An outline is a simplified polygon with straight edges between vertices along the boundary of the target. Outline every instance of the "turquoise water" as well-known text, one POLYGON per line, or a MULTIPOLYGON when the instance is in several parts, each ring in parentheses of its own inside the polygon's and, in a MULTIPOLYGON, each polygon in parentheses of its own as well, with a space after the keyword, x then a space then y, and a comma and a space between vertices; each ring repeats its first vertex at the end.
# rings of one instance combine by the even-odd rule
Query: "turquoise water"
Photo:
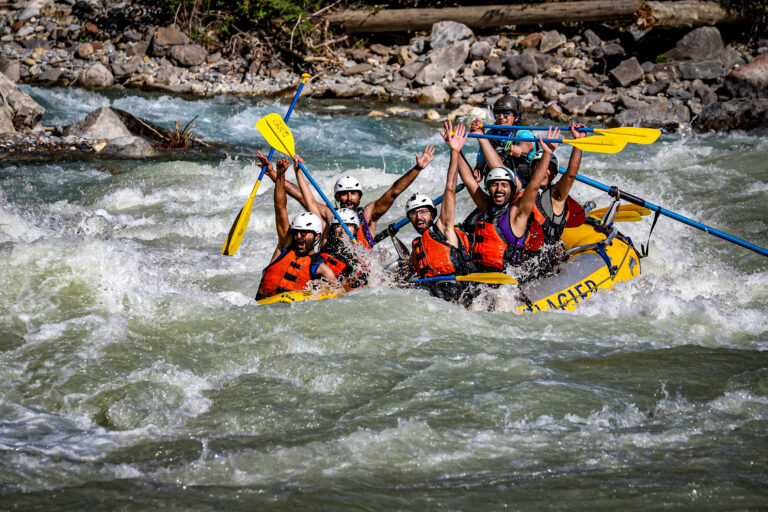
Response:
MULTIPOLYGON (((108 103, 160 124, 197 117, 197 134, 236 145, 230 157, 194 161, 0 162, 0 508, 230 510, 391 509, 764 509, 768 500, 768 258, 663 217, 657 223, 641 276, 585 301, 576 311, 517 315, 512 293, 497 313, 463 309, 417 292, 378 286, 329 301, 258 308, 251 300, 276 241, 271 183, 262 183, 242 246, 233 258, 219 254, 233 220, 250 193, 259 171, 246 153, 263 147, 254 123, 268 112, 284 113, 288 103, 228 97, 194 101, 159 96, 109 95, 83 90, 29 88, 29 92, 47 108, 46 124, 67 124, 108 103)), ((647 146, 629 146, 617 156, 584 155, 582 174, 759 245, 768 246, 768 145, 762 132, 699 136, 685 131, 647 146)), ((353 174, 365 185, 364 201, 376 199, 429 142, 438 146, 438 158, 410 188, 434 196, 441 194, 448 159, 435 125, 416 119, 365 117, 366 109, 389 106, 301 100, 289 122, 306 165, 328 194, 339 174, 353 174)), ((608 205, 606 194, 577 183, 572 194, 579 200, 608 205)), ((637 242, 646 242, 650 220, 621 226, 637 242)), ((400 197, 379 226, 401 219, 406 197, 400 197)), ((376 264, 382 266, 396 257, 390 242, 381 244, 376 264)), ((458 218, 472 210, 468 196, 458 196, 458 218)), ((415 234, 407 227, 400 232, 406 243, 415 234)))

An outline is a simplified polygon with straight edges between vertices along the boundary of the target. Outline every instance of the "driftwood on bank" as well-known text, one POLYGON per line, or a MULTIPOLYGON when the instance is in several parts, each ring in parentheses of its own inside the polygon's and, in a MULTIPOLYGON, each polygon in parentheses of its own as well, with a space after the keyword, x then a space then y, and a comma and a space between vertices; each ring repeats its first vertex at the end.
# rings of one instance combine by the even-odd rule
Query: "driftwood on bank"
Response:
POLYGON ((435 23, 443 21, 455 21, 474 28, 537 24, 629 20, 637 20, 642 27, 681 27, 707 25, 737 21, 714 1, 698 1, 666 2, 635 0, 585 0, 581 1, 535 4, 455 7, 451 8, 397 9, 373 11, 357 10, 345 10, 330 15, 327 20, 348 32, 371 32, 427 30, 435 23))

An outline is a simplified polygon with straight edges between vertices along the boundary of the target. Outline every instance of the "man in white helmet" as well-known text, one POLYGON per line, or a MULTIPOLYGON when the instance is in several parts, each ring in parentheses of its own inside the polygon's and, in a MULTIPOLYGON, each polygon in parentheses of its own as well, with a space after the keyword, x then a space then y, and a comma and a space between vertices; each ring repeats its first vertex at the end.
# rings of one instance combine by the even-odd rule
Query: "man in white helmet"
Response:
MULTIPOLYGON (((258 300, 285 292, 304 289, 310 280, 322 278, 335 283, 336 277, 333 271, 313 249, 322 234, 322 220, 316 215, 309 212, 299 213, 290 223, 287 211, 287 200, 285 184, 285 173, 290 164, 288 160, 278 160, 275 175, 275 185, 274 200, 278 238, 278 243, 269 264, 264 270, 256 298, 258 300)), ((262 165, 267 165, 269 170, 272 170, 272 165, 260 151, 257 155, 262 165)))
POLYGON ((445 190, 439 218, 433 202, 427 195, 418 193, 412 195, 406 204, 407 218, 420 236, 413 240, 410 264, 419 278, 424 278, 445 275, 457 275, 466 274, 468 270, 469 243, 465 233, 454 227, 455 207, 456 202, 455 198, 458 172, 458 162, 461 158, 460 152, 466 141, 468 134, 464 125, 453 127, 451 121, 447 121, 444 126, 446 131, 442 135, 451 149, 445 190))
MULTIPOLYGON (((545 152, 534 170, 531 182, 527 185, 522 194, 516 201, 519 180, 512 170, 501 166, 491 169, 485 177, 486 194, 481 188, 467 165, 459 165, 459 172, 470 195, 483 214, 477 223, 471 257, 473 262, 483 271, 504 271, 509 266, 521 266, 525 264, 524 273, 528 273, 533 255, 543 247, 543 233, 540 226, 531 215, 538 192, 537 184, 541 183, 548 166, 554 147, 545 144, 540 137, 539 142, 545 152)), ((550 129, 546 138, 559 138, 559 129, 550 129)))
MULTIPOLYGON (((377 222, 389 209, 397 198, 435 158, 434 155, 435 149, 433 145, 427 145, 421 156, 414 154, 417 163, 406 173, 395 181, 391 187, 378 199, 362 207, 359 205, 364 191, 359 181, 351 176, 344 176, 338 179, 334 187, 334 197, 339 207, 354 210, 361 222, 354 237, 364 246, 370 249, 373 245, 377 222)), ((302 196, 300 189, 289 182, 286 186, 287 193, 300 202, 307 210, 311 211, 309 205, 302 196)), ((326 221, 326 225, 330 225, 333 214, 328 206, 323 203, 313 200, 321 217, 326 221)), ((322 239, 328 239, 327 232, 322 239)), ((273 175, 269 176, 274 179, 273 175)))

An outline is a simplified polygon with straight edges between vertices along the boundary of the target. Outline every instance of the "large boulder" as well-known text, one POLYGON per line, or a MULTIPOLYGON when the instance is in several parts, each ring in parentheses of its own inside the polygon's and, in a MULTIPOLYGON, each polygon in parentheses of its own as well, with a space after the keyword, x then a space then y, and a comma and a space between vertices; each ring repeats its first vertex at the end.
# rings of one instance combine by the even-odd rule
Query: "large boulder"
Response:
POLYGON ((715 58, 719 58, 723 53, 725 49, 723 41, 719 31, 716 27, 702 27, 693 30, 680 39, 674 48, 666 53, 668 57, 673 60, 709 60, 715 58))
POLYGON ((618 126, 641 126, 665 128, 671 128, 676 127, 681 124, 685 124, 689 123, 691 119, 689 109, 679 101, 675 100, 669 100, 663 102, 626 110, 615 117, 613 123, 618 126))
POLYGON ((450 97, 446 90, 439 86, 431 85, 433 86, 426 86, 415 94, 414 99, 417 103, 424 104, 441 104, 446 102, 450 97))
POLYGON ((98 62, 88 68, 83 70, 78 77, 79 84, 86 87, 108 87, 114 84, 114 78, 111 72, 105 66, 98 62))
POLYGON ((0 133, 30 132, 36 129, 46 110, 38 104, 28 94, 23 91, 14 83, 0 73, 0 133))
POLYGON ((539 44, 539 51, 543 53, 547 53, 552 51, 564 45, 567 41, 566 37, 555 30, 544 32, 539 44))
POLYGON ((70 135, 94 139, 104 139, 111 140, 132 135, 119 116, 109 107, 100 107, 90 113, 82 120, 65 128, 65 134, 70 135))
POLYGON ((414 79, 419 85, 432 85, 439 82, 452 70, 456 70, 464 64, 469 54, 469 42, 464 40, 430 53, 429 58, 429 63, 417 72, 414 79))
POLYGON ((173 46, 181 45, 185 45, 189 43, 189 38, 182 32, 174 27, 165 27, 159 29, 154 35, 152 41, 152 53, 154 56, 161 57, 168 55, 173 46))
POLYGON ((761 97, 768 97, 768 54, 762 54, 747 64, 733 70, 726 81, 726 87, 736 96, 742 96, 755 95, 761 97))
POLYGON ((186 67, 199 66, 205 62, 207 55, 207 51, 202 46, 195 44, 187 44, 174 46, 170 50, 170 57, 180 65, 186 67))
POLYGON ((142 60, 140 57, 133 57, 123 61, 116 61, 111 63, 111 69, 115 78, 120 79, 138 72, 141 66, 142 60))
POLYGON ((529 75, 534 76, 538 73, 538 67, 536 59, 529 53, 525 53, 517 55, 508 53, 503 60, 507 76, 514 78, 518 78, 529 75))
POLYGON ((431 38, 431 50, 436 51, 453 45, 457 42, 471 39, 474 35, 471 29, 465 25, 454 21, 444 21, 433 24, 431 38))
POLYGON ((608 73, 621 87, 626 87, 641 82, 644 77, 644 73, 636 57, 633 57, 622 62, 615 68, 608 73))
POLYGON ((735 129, 752 129, 768 127, 768 99, 762 98, 739 98, 725 102, 716 102, 705 107, 695 120, 694 127, 700 131, 725 131, 735 129))
POLYGON ((18 82, 20 78, 20 64, 18 59, 8 59, 4 58, 0 58, 0 73, 1 73, 12 82, 18 82))
POLYGON ((725 75, 725 69, 720 59, 712 59, 701 61, 682 61, 678 63, 678 67, 681 78, 685 80, 693 80, 697 79, 706 80, 712 80, 721 77, 725 75))

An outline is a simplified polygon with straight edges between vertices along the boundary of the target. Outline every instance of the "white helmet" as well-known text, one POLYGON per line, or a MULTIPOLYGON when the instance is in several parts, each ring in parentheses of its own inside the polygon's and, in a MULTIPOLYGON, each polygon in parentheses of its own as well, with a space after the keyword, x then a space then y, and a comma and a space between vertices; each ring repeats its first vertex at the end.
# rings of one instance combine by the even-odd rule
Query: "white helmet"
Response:
MULTIPOLYGON (((347 208, 337 209, 337 212, 344 223, 348 225, 351 224, 359 227, 360 221, 358 216, 355 211, 347 208)), ((338 220, 334 214, 331 220, 331 225, 340 225, 338 220)))
MULTIPOLYGON (((559 160, 556 154, 553 152, 550 159, 550 164, 554 163, 556 167, 560 168, 559 167, 559 160)), ((532 162, 535 162, 543 157, 544 151, 540 150, 535 153, 532 162)))
POLYGON ((311 231, 315 233, 319 236, 322 231, 322 221, 316 214, 309 212, 304 212, 295 216, 292 221, 290 227, 291 230, 307 231, 311 231))
POLYGON ((434 204, 432 200, 427 195, 419 193, 414 193, 408 200, 406 204, 406 215, 408 215, 411 211, 422 207, 426 207, 430 208, 434 216, 436 213, 436 209, 434 204))
POLYGON ((363 191, 361 186, 358 180, 350 176, 345 176, 338 179, 334 187, 334 195, 340 192, 351 191, 355 191, 359 192, 362 198, 363 191))
POLYGON ((488 188, 489 182, 503 180, 511 182, 514 189, 516 186, 515 173, 511 170, 505 167, 495 167, 489 171, 485 178, 485 187, 488 188))

